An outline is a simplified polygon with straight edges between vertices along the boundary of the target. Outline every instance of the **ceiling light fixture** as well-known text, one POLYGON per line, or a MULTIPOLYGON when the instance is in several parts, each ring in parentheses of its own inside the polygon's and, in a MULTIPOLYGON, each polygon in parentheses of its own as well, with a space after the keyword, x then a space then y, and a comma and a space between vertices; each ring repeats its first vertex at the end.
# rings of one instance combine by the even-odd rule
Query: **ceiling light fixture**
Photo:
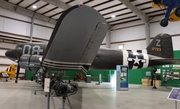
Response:
POLYGON ((113 18, 115 18, 117 16, 113 14, 113 15, 110 16, 113 18))
POLYGON ((34 5, 32 7, 35 9, 38 7, 34 5))

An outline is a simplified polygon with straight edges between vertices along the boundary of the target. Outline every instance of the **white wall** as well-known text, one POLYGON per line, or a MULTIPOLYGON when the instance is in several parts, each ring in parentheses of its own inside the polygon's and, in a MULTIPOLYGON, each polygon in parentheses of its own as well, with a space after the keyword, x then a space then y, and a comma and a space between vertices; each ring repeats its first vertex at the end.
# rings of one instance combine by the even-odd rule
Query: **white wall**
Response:
POLYGON ((53 30, 53 28, 46 28, 49 27, 53 27, 56 25, 50 24, 50 23, 38 20, 35 19, 34 23, 40 24, 44 24, 43 25, 48 27, 43 27, 38 25, 34 25, 33 34, 34 37, 36 37, 44 39, 49 39, 53 30))
MULTIPOLYGON (((30 36, 31 22, 31 18, 17 13, 13 12, 0 8, 0 31, 5 32, 17 34, 21 35, 30 36)), ((47 22, 46 22, 38 20, 35 19, 34 22, 33 37, 35 37, 45 39, 49 39, 53 30, 54 26, 55 25, 47 22), (36 24, 40 24, 41 25, 36 25, 36 24)))
MULTIPOLYGON (((111 48, 118 48, 118 46, 119 44, 123 44, 124 45, 124 49, 131 49, 133 50, 146 49, 146 41, 141 39, 146 38, 145 30, 145 26, 142 21, 136 21, 138 22, 127 23, 123 25, 119 25, 112 28, 115 29, 112 31, 111 32, 111 43, 116 42, 120 42, 119 43, 113 44, 111 44, 111 48), (133 26, 131 25, 138 25, 140 26, 131 27, 128 26, 133 26), (132 41, 134 40, 140 40, 138 41, 132 41), (125 41, 131 41, 129 42, 123 42, 125 41), (143 25, 140 25, 138 24, 143 24, 143 25), (129 28, 125 28, 127 27, 129 27, 129 28), (118 30, 115 30, 116 28, 118 30), (118 29, 119 28, 121 29, 118 29)), ((166 33, 172 35, 172 36, 173 42, 173 46, 174 50, 180 50, 179 42, 180 40, 180 22, 169 22, 169 25, 166 27, 161 27, 159 23, 160 22, 155 22, 157 23, 151 23, 150 26, 150 37, 154 37, 158 34, 162 33, 166 33), (174 35, 176 35, 176 37, 173 36, 174 35)), ((163 18, 162 17, 161 15, 160 17, 156 17, 151 20, 151 22, 158 21, 163 18)))

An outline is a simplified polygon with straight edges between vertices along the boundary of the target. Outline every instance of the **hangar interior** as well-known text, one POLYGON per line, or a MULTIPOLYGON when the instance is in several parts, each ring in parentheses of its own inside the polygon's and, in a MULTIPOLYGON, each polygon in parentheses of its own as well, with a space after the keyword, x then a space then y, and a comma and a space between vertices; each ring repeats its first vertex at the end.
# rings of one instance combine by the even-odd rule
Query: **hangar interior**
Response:
MULTIPOLYGON (((156 8, 152 8, 152 0, 30 0, 1 0, 0 3, 0 70, 2 71, 6 69, 10 64, 15 62, 9 60, 5 55, 5 51, 15 48, 18 43, 30 42, 44 43, 48 43, 49 38, 50 38, 56 22, 61 14, 68 8, 81 2, 86 5, 90 6, 100 12, 107 22, 109 27, 107 34, 100 47, 100 48, 104 48, 119 49, 119 47, 124 47, 121 49, 128 50, 142 50, 142 52, 146 52, 146 48, 154 37, 158 34, 162 33, 166 33, 172 36, 174 55, 175 58, 180 58, 180 48, 179 44, 180 36, 180 22, 170 22, 167 27, 161 27, 159 22, 164 16, 162 9, 156 8), (112 15, 116 16, 113 19, 112 15)), ((142 78, 147 77, 146 72, 151 72, 151 68, 142 68, 144 69, 129 70, 129 84, 139 84, 137 85, 132 85, 132 91, 126 92, 116 92, 115 90, 105 89, 110 87, 105 85, 101 87, 97 86, 85 85, 80 83, 80 86, 90 87, 90 89, 81 90, 73 97, 69 99, 75 104, 71 104, 78 109, 88 109, 115 108, 134 109, 132 106, 139 109, 143 104, 143 109, 158 108, 168 109, 174 106, 174 102, 166 99, 170 89, 165 89, 160 87, 158 91, 152 91, 151 87, 141 87, 142 82, 142 78), (88 105, 92 105, 93 103, 96 104, 92 107, 88 107, 88 105), (88 98, 91 98, 90 102, 93 102, 88 104, 88 98), (78 100, 79 95, 81 95, 81 100, 78 100), (98 105, 98 103, 101 104, 108 103, 105 105, 98 105), (118 101, 122 96, 123 100, 118 101), (87 97, 86 93, 90 93, 87 97), (91 95, 95 98, 92 99, 91 95), (97 90, 93 90, 94 87, 97 90), (97 99, 97 103, 95 102, 97 99), (128 100, 130 103, 128 104, 128 100)), ((27 104, 30 108, 33 103, 37 105, 35 108, 41 109, 46 107, 46 98, 42 97, 40 94, 35 97, 31 97, 33 89, 30 88, 33 83, 25 83, 25 88, 20 86, 24 83, 19 83, 20 85, 13 85, 13 83, 4 84, 4 82, 0 84, 2 89, 3 93, 7 93, 3 88, 6 88, 6 84, 9 88, 16 87, 20 87, 20 89, 13 89, 8 93, 12 93, 6 97, 2 95, 4 99, 13 102, 17 98, 24 97, 19 93, 26 94, 27 97, 26 100, 31 103, 27 104), (37 102, 44 103, 42 107, 37 102), (15 96, 15 95, 18 91, 19 95, 15 96), (15 98, 10 98, 11 95, 15 98), (30 90, 28 92, 26 88, 30 90)), ((114 71, 98 70, 90 70, 87 74, 92 76, 92 81, 98 81, 99 74, 102 74, 102 82, 108 82, 108 76, 114 74, 114 71)), ((160 79, 163 86, 163 71, 168 71, 173 70, 180 73, 180 66, 168 65, 170 66, 156 66, 160 71, 160 79)), ((24 69, 20 69, 20 75, 30 81, 32 75, 29 71, 25 71, 24 69)), ((179 87, 180 82, 180 78, 176 78, 168 82, 169 85, 179 87)), ((68 80, 68 77, 76 77, 76 71, 67 71, 64 79, 68 80)), ((17 103, 23 102, 21 99, 19 102, 14 104, 17 108, 22 109, 26 108, 18 107, 17 103)), ((11 107, 6 106, 2 109, 10 109, 11 107)), ((23 106, 27 106, 24 103, 23 106)))

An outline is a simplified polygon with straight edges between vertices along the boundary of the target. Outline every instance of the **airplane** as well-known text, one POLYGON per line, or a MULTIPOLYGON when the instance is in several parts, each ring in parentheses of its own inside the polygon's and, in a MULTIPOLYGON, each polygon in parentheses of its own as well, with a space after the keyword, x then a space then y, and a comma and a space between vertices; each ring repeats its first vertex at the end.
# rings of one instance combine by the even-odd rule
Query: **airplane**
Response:
POLYGON ((165 17, 160 21, 160 25, 163 27, 166 27, 168 25, 168 21, 173 22, 179 21, 180 19, 180 0, 153 0, 153 4, 152 7, 156 8, 158 7, 162 9, 166 9, 167 7, 167 11, 165 13, 165 17))
POLYGON ((18 44, 15 49, 10 50, 6 51, 5 55, 10 59, 18 63, 17 70, 16 82, 17 84, 19 71, 20 67, 29 70, 33 73, 42 68, 45 73, 48 69, 69 70, 80 70, 86 74, 89 69, 106 70, 115 70, 117 65, 122 65, 129 66, 129 69, 133 69, 144 68, 153 66, 169 64, 180 63, 180 59, 174 59, 172 40, 171 36, 167 34, 158 34, 149 45, 147 48, 147 53, 144 53, 140 50, 135 51, 127 50, 122 50, 99 48, 102 42, 107 31, 107 25, 104 19, 98 12, 93 9, 89 7, 84 5, 85 6, 75 6, 69 9, 62 14, 57 23, 48 43, 35 43, 31 42, 18 44), (89 36, 88 40, 86 38, 89 36))
MULTIPOLYGON (((168 21, 171 22, 175 22, 180 21, 180 17, 176 16, 175 12, 175 8, 174 10, 172 10, 169 16, 168 21)), ((162 4, 161 5, 157 4, 154 4, 153 2, 152 7, 155 8, 159 8, 163 9, 163 10, 167 8, 167 7, 162 4)), ((162 24, 161 26, 163 26, 162 24)), ((163 17, 163 19, 164 19, 164 18, 163 17)))
MULTIPOLYGON (((174 56, 173 52, 172 39, 170 35, 166 34, 158 34, 149 45, 147 48, 147 53, 142 53, 141 49, 136 51, 126 50, 120 50, 114 49, 100 48, 97 53, 89 69, 104 70, 114 70, 116 69, 116 65, 124 65, 129 67, 129 69, 135 69, 142 68, 151 67, 159 65, 174 64, 180 64, 180 59, 177 59, 173 58, 174 56)), ((42 67, 44 67, 41 63, 40 59, 43 55, 45 50, 46 50, 47 44, 45 43, 21 43, 16 46, 16 49, 12 50, 8 50, 5 54, 8 58, 14 61, 15 61, 19 58, 20 58, 19 63, 20 67, 29 70, 33 72, 35 72, 42 67), (34 49, 30 49, 33 48, 38 48, 39 50, 40 51, 33 52, 34 49), (24 58, 24 56, 29 56, 29 58, 24 58), (36 56, 36 58, 30 58, 34 56, 36 56)))
POLYGON ((6 81, 8 81, 7 78, 11 78, 9 79, 15 78, 16 71, 16 67, 15 64, 10 64, 9 70, 8 68, 5 70, 0 72, 1 76, 1 78, 6 78, 6 81))

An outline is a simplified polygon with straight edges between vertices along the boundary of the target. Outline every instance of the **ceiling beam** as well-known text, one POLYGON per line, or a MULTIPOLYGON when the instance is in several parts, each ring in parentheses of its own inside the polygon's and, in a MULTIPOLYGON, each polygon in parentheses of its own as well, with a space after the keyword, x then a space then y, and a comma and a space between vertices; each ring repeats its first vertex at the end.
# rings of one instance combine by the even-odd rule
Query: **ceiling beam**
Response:
POLYGON ((38 0, 34 1, 34 2, 30 4, 26 7, 24 8, 26 9, 40 1, 41 0, 38 0))
POLYGON ((119 1, 129 8, 132 12, 136 14, 142 21, 147 22, 149 21, 149 17, 145 14, 139 9, 132 4, 132 3, 127 0, 119 0, 119 1))
POLYGON ((25 9, 21 7, 5 1, 4 0, 0 0, 0 7, 11 11, 16 12, 23 15, 30 17, 34 17, 36 19, 40 20, 54 24, 56 24, 56 20, 52 19, 37 13, 29 10, 27 9, 25 9))
POLYGON ((94 8, 104 4, 114 1, 115 0, 108 0, 106 1, 105 1, 101 3, 97 4, 91 7, 94 8))
POLYGON ((15 5, 18 5, 24 1, 25 0, 21 0, 15 5))
POLYGON ((43 15, 52 11, 58 8, 59 7, 55 7, 51 9, 41 14, 43 15))
POLYGON ((41 0, 43 1, 51 4, 65 10, 71 7, 71 6, 59 0, 41 0))
POLYGON ((49 3, 46 3, 46 4, 40 7, 33 11, 35 12, 49 5, 49 3))

